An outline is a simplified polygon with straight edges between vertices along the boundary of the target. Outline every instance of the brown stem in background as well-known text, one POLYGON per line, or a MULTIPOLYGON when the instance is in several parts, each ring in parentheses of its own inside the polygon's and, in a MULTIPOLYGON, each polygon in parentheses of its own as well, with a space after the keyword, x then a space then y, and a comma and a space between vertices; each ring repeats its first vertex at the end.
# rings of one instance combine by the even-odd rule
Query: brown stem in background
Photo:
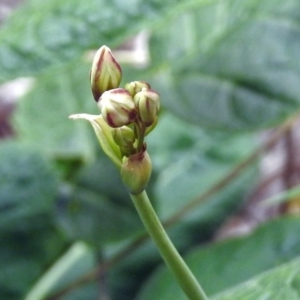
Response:
POLYGON ((13 136, 14 134, 14 132, 12 126, 10 122, 10 118, 12 114, 14 109, 14 105, 11 103, 2 103, 0 98, 0 140, 5 138, 9 138, 13 136))
POLYGON ((285 156, 286 154, 285 161, 284 177, 285 183, 285 188, 288 189, 292 188, 295 184, 294 180, 296 168, 295 167, 297 160, 295 150, 295 146, 293 134, 292 130, 289 130, 285 136, 285 156))
MULTIPOLYGON (((288 131, 285 137, 284 142, 285 152, 284 150, 285 156, 284 173, 283 177, 284 189, 288 190, 292 188, 296 186, 295 185, 299 184, 298 163, 298 155, 296 151, 295 138, 294 131, 291 129, 292 130, 288 131)), ((293 206, 291 202, 288 202, 281 204, 281 211, 284 213, 289 211, 290 206, 293 206)))
MULTIPOLYGON (((281 138, 287 134, 293 126, 295 122, 299 117, 299 112, 297 114, 291 117, 277 129, 273 132, 267 140, 243 161, 238 164, 226 175, 214 185, 201 195, 185 205, 180 211, 174 214, 163 223, 163 226, 168 227, 176 223, 188 213, 192 211, 197 206, 210 197, 220 191, 235 178, 261 155, 261 153, 273 147, 278 141, 281 138)), ((71 291, 93 280, 98 276, 121 261, 145 242, 149 237, 145 234, 135 240, 125 248, 109 259, 103 262, 96 268, 62 289, 47 299, 48 300, 57 300, 71 291)))

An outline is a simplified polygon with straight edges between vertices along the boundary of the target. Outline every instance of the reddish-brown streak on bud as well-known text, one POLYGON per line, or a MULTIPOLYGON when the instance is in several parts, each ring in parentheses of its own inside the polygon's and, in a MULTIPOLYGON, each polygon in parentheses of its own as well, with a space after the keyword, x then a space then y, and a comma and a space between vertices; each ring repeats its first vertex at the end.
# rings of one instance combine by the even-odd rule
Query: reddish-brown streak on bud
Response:
POLYGON ((107 114, 106 117, 106 118, 108 125, 114 128, 118 127, 118 125, 117 127, 113 120, 113 116, 112 118, 111 114, 107 114))
POLYGON ((130 119, 133 120, 136 118, 137 112, 136 110, 129 112, 130 119))
MULTIPOLYGON (((97 69, 100 69, 102 64, 103 64, 103 60, 104 52, 102 52, 97 63, 97 69)), ((100 97, 102 93, 97 92, 99 91, 93 90, 92 91, 95 101, 96 99, 96 102, 98 102, 100 97)), ((96 71, 94 80, 97 81, 99 80, 100 74, 101 73, 97 72, 96 71)))
POLYGON ((128 110, 124 108, 122 108, 122 111, 128 115, 130 120, 131 120, 132 123, 136 117, 137 113, 137 111, 135 110, 128 110))
POLYGON ((111 58, 113 62, 117 67, 119 70, 122 76, 122 70, 119 64, 113 56, 111 58))
POLYGON ((109 92, 112 94, 123 94, 128 95, 128 91, 122 88, 115 88, 117 89, 113 89, 109 92))

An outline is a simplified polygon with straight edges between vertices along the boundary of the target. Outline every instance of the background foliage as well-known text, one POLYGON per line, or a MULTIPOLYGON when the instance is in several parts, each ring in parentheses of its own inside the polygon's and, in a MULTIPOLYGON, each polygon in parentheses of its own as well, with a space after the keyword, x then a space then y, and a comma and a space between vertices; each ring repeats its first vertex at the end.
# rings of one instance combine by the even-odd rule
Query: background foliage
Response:
POLYGON ((123 84, 131 80, 146 80, 161 94, 163 107, 158 126, 147 141, 155 170, 148 190, 160 217, 169 224, 168 231, 176 245, 184 255, 207 292, 214 299, 300 299, 298 256, 300 250, 299 217, 283 216, 260 227, 248 236, 215 243, 209 243, 220 225, 242 206, 246 195, 258 180, 258 170, 253 163, 220 191, 186 212, 185 207, 229 174, 237 164, 245 160, 257 147, 257 131, 279 124, 297 111, 300 103, 300 66, 298 57, 300 42, 300 2, 295 0, 227 0, 223 1, 211 0, 164 1, 152 0, 111 1, 97 0, 86 1, 74 0, 26 0, 2 26, 0 33, 0 83, 19 77, 29 76, 34 78, 33 88, 18 103, 13 118, 16 137, 0 142, 0 267, 0 299, 46 299, 96 267, 100 263, 104 264, 131 244, 131 251, 100 276, 93 276, 58 299, 96 299, 100 292, 100 298, 109 295, 109 299, 161 299, 184 299, 153 246, 143 235, 144 231, 114 167, 102 153, 90 126, 83 122, 72 122, 66 117, 73 113, 99 113, 90 93, 88 75, 90 64, 85 53, 104 44, 114 49, 142 30, 149 32, 150 65, 138 68, 124 64, 123 84), (137 238, 145 240, 138 247, 137 238))

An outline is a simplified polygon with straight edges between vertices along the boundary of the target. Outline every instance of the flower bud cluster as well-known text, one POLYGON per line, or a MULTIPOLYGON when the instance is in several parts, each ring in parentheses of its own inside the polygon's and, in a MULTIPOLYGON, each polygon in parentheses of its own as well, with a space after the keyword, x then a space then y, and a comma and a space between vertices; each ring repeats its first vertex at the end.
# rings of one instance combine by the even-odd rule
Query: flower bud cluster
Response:
POLYGON ((157 117, 160 107, 160 98, 158 93, 150 88, 149 84, 141 82, 139 87, 135 86, 135 87, 130 86, 129 89, 117 88, 105 91, 99 99, 98 104, 104 119, 108 125, 114 128, 125 126, 137 121, 141 123, 147 128, 156 122, 157 117))
MULTIPOLYGON (((131 193, 136 194, 141 192, 146 186, 150 177, 151 171, 151 161, 146 149, 146 145, 143 138, 156 126, 160 107, 160 96, 156 91, 152 90, 149 84, 144 81, 134 81, 126 84, 124 88, 119 87, 121 81, 122 73, 121 68, 108 47, 102 46, 97 52, 93 61, 90 78, 92 91, 94 98, 97 102, 98 106, 101 111, 102 117, 111 129, 110 138, 119 150, 122 158, 121 167, 121 176, 125 185, 131 193)), ((116 147, 112 144, 112 148, 116 147)))
POLYGON ((96 53, 92 64, 91 75, 91 86, 94 98, 97 101, 103 117, 109 126, 116 128, 128 125, 137 120, 145 125, 144 126, 148 127, 155 123, 160 106, 160 99, 158 93, 151 89, 150 85, 146 82, 142 81, 135 81, 126 84, 124 89, 119 87, 122 75, 122 71, 120 66, 112 54, 110 49, 103 45, 96 53))

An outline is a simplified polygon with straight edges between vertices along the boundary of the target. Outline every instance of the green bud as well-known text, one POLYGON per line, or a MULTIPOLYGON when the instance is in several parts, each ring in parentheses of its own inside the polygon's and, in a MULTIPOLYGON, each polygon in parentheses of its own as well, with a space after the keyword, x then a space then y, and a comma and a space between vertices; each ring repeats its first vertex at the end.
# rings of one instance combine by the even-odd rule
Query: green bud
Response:
POLYGON ((133 100, 130 94, 127 90, 120 88, 116 89, 110 90, 103 93, 99 100, 98 105, 101 110, 103 118, 107 123, 111 127, 115 128, 125 126, 123 125, 128 125, 133 122, 135 118, 137 113, 135 105, 133 100))
POLYGON ((141 91, 136 94, 134 98, 134 102, 138 110, 139 116, 141 120, 146 126, 150 126, 155 122, 160 106, 160 98, 159 94, 155 91, 150 89, 143 88, 141 91))
POLYGON ((130 127, 126 126, 122 126, 122 127, 112 129, 112 134, 113 138, 117 145, 124 147, 125 146, 133 145, 133 144, 135 141, 135 136, 134 132, 130 127))
POLYGON ((129 158, 126 158, 121 167, 121 177, 123 182, 125 186, 131 194, 136 195, 142 192, 146 187, 150 178, 152 169, 152 164, 149 156, 146 150, 144 148, 142 151, 136 154, 129 156, 129 158))
POLYGON ((125 85, 125 89, 128 90, 132 97, 133 97, 144 88, 150 89, 151 88, 149 84, 147 82, 143 81, 135 81, 133 82, 128 83, 125 85))
POLYGON ((98 102, 99 99, 104 92, 113 89, 118 88, 121 80, 122 75, 122 71, 120 66, 112 54, 110 49, 106 46, 102 46, 96 53, 93 61, 90 76, 92 92, 95 100, 98 102))
POLYGON ((130 128, 126 126, 124 126, 117 128, 113 128, 111 132, 114 140, 116 144, 120 147, 121 151, 124 155, 128 156, 133 153, 134 149, 133 144, 134 146, 135 139, 135 135, 134 131, 130 128))

